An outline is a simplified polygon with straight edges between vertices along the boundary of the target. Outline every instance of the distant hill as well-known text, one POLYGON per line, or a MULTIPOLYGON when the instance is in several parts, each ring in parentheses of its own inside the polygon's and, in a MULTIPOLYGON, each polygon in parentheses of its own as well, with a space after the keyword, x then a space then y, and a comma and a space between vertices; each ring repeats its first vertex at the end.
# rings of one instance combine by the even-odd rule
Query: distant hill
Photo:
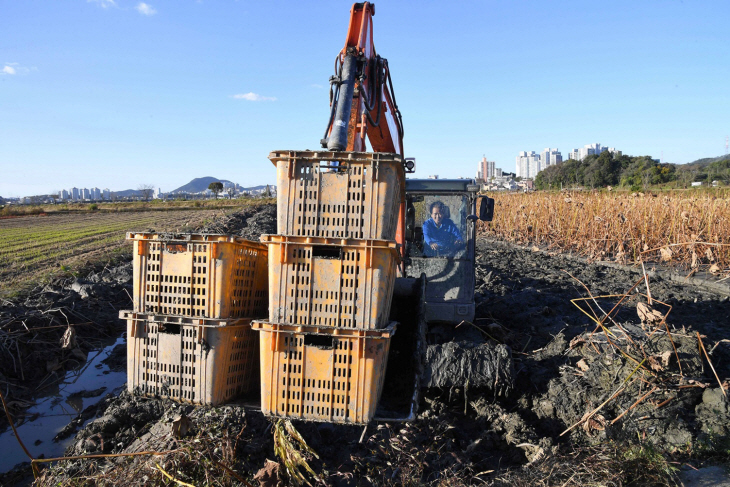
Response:
POLYGON ((233 185, 232 181, 225 180, 221 180, 217 178, 213 177, 204 177, 200 178, 196 178, 186 184, 170 192, 173 193, 183 192, 190 193, 195 193, 202 192, 208 189, 209 184, 215 182, 220 182, 224 184, 228 184, 233 185))
POLYGON ((730 155, 723 155, 725 156, 720 156, 712 158, 704 158, 693 161, 682 165, 683 166, 688 166, 694 168, 700 169, 710 165, 710 164, 723 161, 730 160, 730 155))

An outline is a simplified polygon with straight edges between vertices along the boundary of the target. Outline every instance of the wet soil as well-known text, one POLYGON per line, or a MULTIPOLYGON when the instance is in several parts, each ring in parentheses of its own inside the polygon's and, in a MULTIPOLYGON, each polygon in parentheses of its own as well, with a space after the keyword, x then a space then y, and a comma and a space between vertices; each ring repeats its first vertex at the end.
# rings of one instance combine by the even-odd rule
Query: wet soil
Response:
MULTIPOLYGON (((318 456, 308 462, 326 485, 510 484, 504 473, 525 471, 564 451, 583 445, 647 443, 688 463, 693 445, 730 434, 730 406, 717 381, 727 384, 730 372, 730 310, 728 295, 656 276, 649 281, 652 298, 672 306, 665 327, 641 322, 635 308, 647 286, 638 286, 596 332, 596 324, 641 277, 641 269, 620 268, 479 239, 476 284, 477 311, 474 323, 456 328, 433 353, 461 354, 467 364, 474 347, 491 346, 497 359, 511 353, 510 388, 479 383, 479 368, 465 367, 463 384, 444 385, 435 375, 421 398, 417 420, 403 423, 391 422, 372 423, 366 427, 294 422, 295 427, 318 456), (577 301, 585 313, 570 301, 594 296, 595 300, 577 301), (702 355, 698 332, 707 355, 702 355)), ((272 476, 290 482, 269 460, 276 461, 271 422, 256 411, 239 406, 195 407, 162 400, 134 397, 125 391, 116 396, 108 395, 89 414, 91 421, 76 433, 66 455, 170 450, 193 444, 210 445, 209 458, 226 464, 255 485, 254 474, 267 467, 259 479, 272 476), (183 415, 189 422, 189 432, 181 438, 172 431, 183 415)), ((151 459, 124 459, 65 461, 47 473, 39 484, 50 484, 84 476, 121 481, 124 472, 136 471, 138 484, 160 484, 163 478, 151 459)), ((210 225, 204 231, 236 233, 252 239, 261 233, 275 233, 276 208, 272 205, 210 225)), ((562 485, 567 479, 556 472, 552 481, 562 485)), ((653 306, 663 314, 670 308, 655 301, 653 306)))

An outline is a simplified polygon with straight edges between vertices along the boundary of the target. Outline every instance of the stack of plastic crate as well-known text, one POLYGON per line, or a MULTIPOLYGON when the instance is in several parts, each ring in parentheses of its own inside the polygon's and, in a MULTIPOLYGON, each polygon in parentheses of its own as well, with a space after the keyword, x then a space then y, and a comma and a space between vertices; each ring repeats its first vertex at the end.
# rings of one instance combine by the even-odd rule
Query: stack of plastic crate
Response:
POLYGON ((271 416, 344 423, 366 423, 373 417, 383 385, 390 342, 396 324, 388 321, 399 256, 395 240, 399 211, 404 194, 405 176, 401 157, 395 154, 340 152, 281 151, 271 153, 269 157, 278 169, 278 234, 261 236, 269 248, 269 321, 255 321, 252 326, 261 333, 261 377, 262 411, 271 416))
POLYGON ((254 389, 259 383, 259 334, 251 329, 251 319, 265 317, 268 309, 267 245, 233 236, 196 234, 173 235, 146 233, 128 233, 127 239, 133 241, 133 311, 120 311, 120 318, 127 320, 128 367, 128 390, 133 393, 156 397, 168 397, 175 400, 197 404, 215 405, 254 389))

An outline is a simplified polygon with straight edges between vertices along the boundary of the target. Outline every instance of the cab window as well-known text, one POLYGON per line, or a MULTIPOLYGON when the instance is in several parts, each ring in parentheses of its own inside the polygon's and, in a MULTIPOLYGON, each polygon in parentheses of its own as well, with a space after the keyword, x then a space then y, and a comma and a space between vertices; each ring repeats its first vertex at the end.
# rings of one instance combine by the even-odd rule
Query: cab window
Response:
POLYGON ((422 201, 417 201, 413 203, 415 211, 415 225, 414 240, 408 248, 410 257, 425 257, 458 258, 464 253, 467 242, 466 222, 469 209, 467 197, 460 195, 430 195, 424 197, 422 201))

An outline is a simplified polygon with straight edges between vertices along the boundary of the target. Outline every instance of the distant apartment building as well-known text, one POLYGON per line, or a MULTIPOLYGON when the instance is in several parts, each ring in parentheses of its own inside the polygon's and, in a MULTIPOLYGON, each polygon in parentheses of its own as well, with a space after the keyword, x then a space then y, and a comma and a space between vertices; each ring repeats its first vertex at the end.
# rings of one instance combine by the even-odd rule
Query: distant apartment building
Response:
POLYGON ((558 149, 546 148, 541 152, 540 165, 542 170, 550 166, 560 164, 563 160, 562 155, 558 149))
POLYGON ((539 171, 540 167, 540 155, 535 153, 535 151, 521 151, 516 159, 516 163, 517 177, 526 178, 534 178, 539 171))
POLYGON ((70 195, 68 191, 64 189, 65 190, 61 190, 60 198, 63 200, 68 200, 70 197, 70 195))
POLYGON ((534 179, 539 172, 552 165, 558 164, 562 162, 562 155, 558 149, 545 148, 540 155, 534 152, 521 151, 516 159, 516 173, 517 177, 534 179))
POLYGON ((80 198, 80 193, 78 188, 74 187, 70 190, 72 202, 73 201, 78 201, 80 198))
POLYGON ((575 149, 569 153, 569 159, 581 161, 589 155, 598 155, 603 152, 607 151, 617 156, 621 156, 622 152, 610 147, 601 146, 599 142, 594 144, 586 144, 583 148, 575 149))
POLYGON ((87 200, 90 199, 90 192, 88 188, 84 188, 81 190, 82 194, 82 198, 83 200, 87 200))
POLYGON ((92 199, 97 200, 101 200, 101 190, 97 187, 96 187, 91 190, 92 195, 92 199))
POLYGON ((111 200, 111 194, 110 189, 106 188, 103 191, 103 199, 106 200, 111 200))
POLYGON ((488 161, 484 156, 479 163, 478 162, 477 179, 488 180, 491 178, 495 177, 495 161, 488 161))

